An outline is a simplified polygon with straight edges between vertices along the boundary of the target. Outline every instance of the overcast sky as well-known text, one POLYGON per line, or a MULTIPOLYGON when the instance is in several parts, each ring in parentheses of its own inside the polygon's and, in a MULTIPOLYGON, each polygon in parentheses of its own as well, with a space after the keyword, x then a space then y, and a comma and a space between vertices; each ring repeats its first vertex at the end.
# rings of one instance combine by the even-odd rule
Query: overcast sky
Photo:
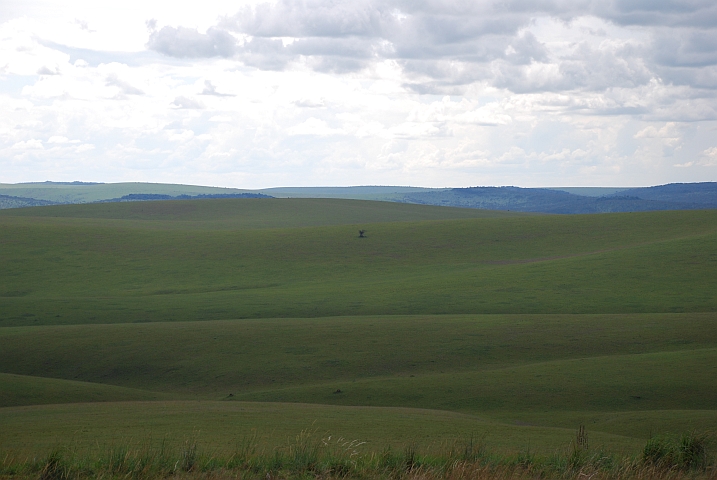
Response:
POLYGON ((717 181, 717 2, 713 0, 465 0, 294 0, 264 1, 44 0, 0 0, 0 183, 31 181, 139 181, 255 188, 278 186, 359 185, 469 186, 482 185, 552 186, 642 186, 674 182, 717 181))

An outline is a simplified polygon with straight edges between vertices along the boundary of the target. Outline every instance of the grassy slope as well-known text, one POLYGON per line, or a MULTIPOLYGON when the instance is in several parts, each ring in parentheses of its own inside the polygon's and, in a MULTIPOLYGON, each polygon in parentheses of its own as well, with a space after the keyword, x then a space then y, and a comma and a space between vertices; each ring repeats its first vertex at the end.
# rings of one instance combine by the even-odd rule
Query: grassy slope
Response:
MULTIPOLYGON (((591 421, 594 429, 645 438, 645 424, 664 430, 680 423, 715 429, 717 321, 717 211, 551 217, 499 215, 503 218, 464 218, 481 212, 392 204, 322 200, 222 200, 52 207, 0 213, 0 327, 0 372, 90 382, 81 385, 6 375, 1 381, 13 386, 3 404, 43 403, 43 397, 76 402, 100 394, 102 399, 128 399, 99 383, 183 397, 249 399, 334 403, 323 411, 340 426, 353 417, 359 431, 384 439, 392 437, 367 421, 384 410, 337 407, 341 405, 415 406, 484 413, 503 421, 535 424, 541 427, 514 426, 506 439, 553 438, 547 426, 570 427, 591 421), (429 315, 439 313, 497 313, 522 315, 429 315), (211 321, 241 317, 268 318, 263 320, 211 321), (357 239, 356 229, 365 227, 369 238, 357 239), (268 317, 332 317, 338 318, 272 319, 268 317)), ((0 408, 0 423, 18 439, 69 428, 82 411, 81 407, 0 408), (22 410, 29 419, 21 429, 14 420, 22 410)), ((95 405, 99 424, 134 425, 129 419, 159 408, 170 432, 185 432, 188 403, 161 404, 147 407, 128 404, 120 409, 95 405)), ((200 403, 218 415, 202 424, 211 430, 232 409, 244 409, 245 402, 200 403)), ((275 405, 277 422, 296 414, 297 405, 275 405)), ((609 437, 615 445, 635 445, 634 440, 609 437)), ((385 420, 392 429, 411 432, 407 426, 385 420)), ((508 432, 504 424, 493 423, 496 432, 508 432)), ((409 418, 392 411, 393 421, 409 418)), ((554 441, 531 440, 544 447, 554 441)))
MULTIPOLYGON (((200 448, 225 455, 236 451, 253 438, 260 450, 289 446, 301 431, 308 431, 323 437, 328 435, 366 442, 362 450, 379 452, 388 446, 398 449, 412 444, 422 449, 446 449, 457 442, 465 442, 472 436, 476 442, 484 442, 492 451, 517 452, 530 448, 533 452, 550 453, 567 448, 574 437, 574 429, 512 425, 459 413, 400 408, 344 407, 320 405, 229 402, 132 402, 109 404, 78 404, 4 408, 0 410, 0 431, 8 433, 0 438, 0 449, 34 454, 43 453, 59 445, 69 445, 75 451, 91 450, 97 446, 137 444, 165 441, 172 447, 189 439, 197 439, 200 448)), ((591 438, 593 448, 608 444, 611 450, 635 451, 645 443, 643 439, 592 431, 591 438)))
MULTIPOLYGON (((314 385, 327 394, 333 392, 332 383, 379 378, 397 384, 396 392, 409 388, 400 382, 412 382, 410 375, 420 375, 423 381, 451 384, 453 374, 493 371, 496 386, 515 374, 514 368, 550 368, 555 361, 556 372, 567 366, 581 372, 582 365, 599 365, 613 356, 631 356, 625 364, 633 364, 644 354, 656 355, 656 365, 679 360, 686 350, 709 357, 717 344, 717 318, 711 314, 644 314, 640 315, 488 316, 346 317, 314 319, 292 319, 27 327, 0 328, 0 364, 5 372, 110 384, 141 389, 201 395, 205 398, 223 398, 227 395, 314 385), (583 358, 588 364, 570 363, 583 358)), ((435 392, 436 398, 460 399, 463 393, 435 392)), ((592 382, 594 372, 588 368, 583 379, 592 382)), ((634 369, 626 373, 629 379, 641 375, 634 369)))
MULTIPOLYGON (((303 317, 342 315, 474 313, 592 313, 717 311, 717 210, 588 216, 489 218, 398 222, 353 224, 284 229, 226 228, 226 222, 213 229, 211 217, 204 221, 180 216, 171 229, 154 229, 161 221, 0 216, 0 298, 0 326, 58 323, 95 323, 242 318, 303 317), (356 238, 359 226, 367 230, 369 238, 356 238)), ((281 200, 224 202, 224 205, 268 205, 281 200)), ((341 217, 339 208, 333 222, 353 220, 367 213, 341 217)), ((138 207, 130 205, 122 210, 130 219, 138 207)), ((366 202, 342 201, 362 208, 366 202)), ((281 211, 290 217, 299 217, 287 209, 281 211)))
POLYGON ((401 405, 445 410, 482 413, 526 411, 553 412, 559 416, 561 411, 619 411, 623 410, 712 409, 717 408, 717 349, 622 356, 618 355, 574 360, 564 360, 486 371, 421 375, 398 378, 371 379, 353 382, 330 381, 320 385, 303 385, 285 389, 239 395, 239 399, 262 401, 285 401, 348 405, 374 405, 378 406, 401 405), (335 389, 340 389, 342 394, 334 394, 335 389))
POLYGON ((78 379, 198 398, 332 404, 339 406, 362 405, 418 407, 472 413, 514 424, 572 427, 583 422, 594 430, 646 439, 646 424, 655 432, 675 428, 677 424, 717 428, 717 319, 711 314, 644 314, 622 315, 390 317, 257 320, 175 323, 25 327, 0 329, 0 364, 7 370, 28 375, 78 379), (666 411, 680 409, 682 423, 666 411), (620 423, 612 420, 621 411, 620 423))
POLYGON ((126 223, 113 222, 108 225, 137 227, 143 229, 173 228, 178 229, 225 229, 286 228, 385 222, 456 219, 465 218, 489 218, 524 217, 524 213, 402 204, 398 203, 332 199, 206 199, 202 200, 138 202, 80 205, 60 205, 47 208, 31 208, 1 211, 0 216, 68 219, 72 218, 81 219, 126 220, 136 222, 126 223))
POLYGON ((124 401, 161 400, 171 397, 166 394, 101 384, 58 379, 0 373, 0 407, 14 406, 65 403, 124 401))

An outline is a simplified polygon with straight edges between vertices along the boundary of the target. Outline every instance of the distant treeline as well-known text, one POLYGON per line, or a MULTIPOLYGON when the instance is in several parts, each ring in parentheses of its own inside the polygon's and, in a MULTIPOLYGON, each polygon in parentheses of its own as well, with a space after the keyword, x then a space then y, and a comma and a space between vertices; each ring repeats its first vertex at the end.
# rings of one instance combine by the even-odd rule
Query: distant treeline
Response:
MULTIPOLYGON (((203 199, 240 198, 275 198, 268 195, 257 193, 239 193, 235 194, 210 194, 188 195, 184 194, 175 196, 164 194, 130 194, 117 198, 96 201, 91 203, 135 202, 141 201, 180 200, 203 199)), ((0 195, 0 209, 56 205, 65 204, 69 202, 59 202, 18 196, 0 195)))
POLYGON ((53 205, 57 203, 55 202, 31 198, 14 196, 4 195, 0 195, 0 209, 17 208, 24 207, 53 205))
POLYGON ((256 193, 240 193, 236 194, 210 194, 188 195, 185 194, 174 196, 163 194, 130 194, 117 198, 103 200, 95 203, 129 202, 138 201, 178 200, 205 199, 238 198, 274 198, 268 195, 256 193))
POLYGON ((507 210, 542 213, 571 214, 668 210, 705 209, 717 208, 717 182, 670 184, 660 186, 629 189, 600 197, 591 197, 545 188, 493 187, 479 187, 459 188, 430 192, 420 192, 404 195, 399 201, 411 203, 497 210, 507 210))

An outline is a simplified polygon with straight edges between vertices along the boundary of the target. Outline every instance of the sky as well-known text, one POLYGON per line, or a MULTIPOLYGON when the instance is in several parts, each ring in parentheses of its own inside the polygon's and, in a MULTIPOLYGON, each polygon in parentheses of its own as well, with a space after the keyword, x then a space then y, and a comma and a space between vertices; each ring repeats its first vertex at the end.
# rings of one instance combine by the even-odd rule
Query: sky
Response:
POLYGON ((645 186, 676 182, 717 181, 717 3, 713 0, 273 0, 206 0, 191 2, 144 0, 0 0, 0 183, 38 181, 161 182, 248 188, 287 186, 406 185, 432 187, 507 185, 526 186, 645 186))

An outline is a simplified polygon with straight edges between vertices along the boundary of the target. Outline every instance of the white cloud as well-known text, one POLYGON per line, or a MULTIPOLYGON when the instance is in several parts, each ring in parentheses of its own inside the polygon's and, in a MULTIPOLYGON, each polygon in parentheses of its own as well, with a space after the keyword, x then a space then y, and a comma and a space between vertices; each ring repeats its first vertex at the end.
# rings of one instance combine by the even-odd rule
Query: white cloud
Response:
POLYGON ((80 140, 71 140, 68 138, 64 136, 58 135, 52 135, 47 141, 47 143, 52 144, 71 144, 80 143, 80 140))
POLYGON ((37 175, 52 179, 197 181, 201 177, 206 183, 250 187, 284 184, 410 183, 429 186, 492 184, 593 184, 634 185, 705 179, 707 169, 673 167, 677 165, 700 167, 715 164, 713 137, 717 127, 717 6, 709 1, 638 3, 626 1, 479 2, 464 0, 450 2, 287 0, 241 2, 214 0, 180 6, 160 1, 127 0, 122 6, 75 0, 59 3, 41 0, 0 13, 0 168, 4 181, 35 180, 37 175))
POLYGON ((675 164, 674 167, 679 167, 686 168, 696 166, 708 167, 712 167, 717 166, 717 147, 712 147, 701 152, 699 159, 681 164, 675 164))
POLYGON ((32 139, 24 141, 18 142, 13 145, 12 144, 12 148, 19 151, 32 150, 40 150, 45 149, 41 141, 37 139, 32 139))
POLYGON ((341 129, 330 128, 328 124, 325 121, 311 117, 300 124, 291 127, 287 130, 289 135, 312 135, 316 136, 339 135, 345 134, 345 132, 341 129))
POLYGON ((173 105, 174 105, 180 108, 189 109, 203 109, 204 105, 197 100, 190 98, 182 96, 178 96, 173 100, 173 105))
POLYGON ((78 145, 75 149, 76 154, 77 153, 82 153, 90 151, 95 149, 95 146, 91 144, 81 144, 83 145, 78 145))

